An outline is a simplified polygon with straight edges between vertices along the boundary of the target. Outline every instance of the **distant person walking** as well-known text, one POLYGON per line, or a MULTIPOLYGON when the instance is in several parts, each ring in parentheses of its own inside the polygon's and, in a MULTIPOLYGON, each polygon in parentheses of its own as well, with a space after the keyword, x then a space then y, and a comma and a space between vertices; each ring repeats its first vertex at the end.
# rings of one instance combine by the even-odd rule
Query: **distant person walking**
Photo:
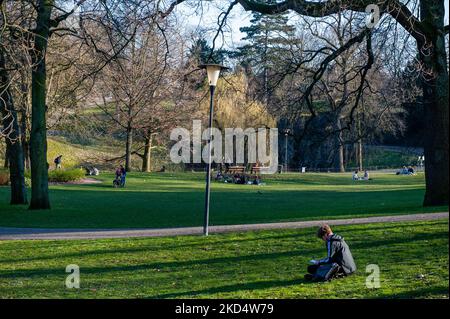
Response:
POLYGON ((60 155, 54 159, 55 167, 57 169, 61 169, 62 157, 62 155, 60 155))

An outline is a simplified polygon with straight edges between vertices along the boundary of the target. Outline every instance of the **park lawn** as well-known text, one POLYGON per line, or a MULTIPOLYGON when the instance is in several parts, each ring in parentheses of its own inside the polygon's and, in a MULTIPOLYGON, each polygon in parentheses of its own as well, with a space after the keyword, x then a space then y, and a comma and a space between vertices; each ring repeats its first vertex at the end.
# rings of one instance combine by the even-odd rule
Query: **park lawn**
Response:
POLYGON ((316 228, 220 234, 207 236, 186 236, 155 238, 48 241, 0 241, 0 298, 449 298, 448 219, 439 221, 336 226, 334 230, 345 237, 352 250, 358 269, 355 275, 325 283, 308 283, 303 278, 308 260, 325 256, 326 252, 323 242, 314 237, 316 228), (65 289, 66 267, 69 263, 80 266, 80 289, 65 289), (380 289, 370 289, 366 287, 366 267, 370 264, 378 264, 380 271, 380 289))
MULTIPOLYGON (((415 176, 397 176, 392 173, 373 173, 370 181, 351 181, 351 174, 312 173, 308 174, 285 174, 264 176, 265 186, 227 184, 215 182, 212 185, 210 219, 210 225, 241 224, 304 220, 346 218, 444 211, 448 211, 448 206, 424 208, 422 204, 424 193, 424 177, 422 173, 415 176)), ((123 189, 112 189, 112 174, 102 174, 99 178, 104 183, 87 185, 54 185, 50 187, 51 210, 43 211, 29 211, 26 206, 8 206, 9 194, 9 187, 0 187, 0 226, 62 228, 154 228, 196 226, 202 225, 203 221, 205 181, 203 173, 130 173, 127 177, 127 186, 123 189)))

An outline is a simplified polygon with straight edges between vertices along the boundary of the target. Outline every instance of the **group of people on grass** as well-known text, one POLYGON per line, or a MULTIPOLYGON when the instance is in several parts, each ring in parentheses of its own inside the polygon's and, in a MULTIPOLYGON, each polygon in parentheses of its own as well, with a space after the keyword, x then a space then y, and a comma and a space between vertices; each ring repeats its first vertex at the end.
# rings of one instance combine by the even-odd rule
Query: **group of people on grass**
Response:
POLYGON ((398 175, 415 175, 415 171, 413 167, 411 166, 405 167, 407 166, 403 166, 403 168, 395 174, 398 175))
POLYGON ((364 173, 365 174, 361 177, 358 175, 359 171, 355 171, 353 174, 352 178, 354 181, 361 180, 370 180, 370 175, 368 170, 365 170, 364 173))
POLYGON ((241 184, 252 185, 261 185, 263 184, 259 175, 250 175, 242 173, 229 174, 225 174, 220 171, 218 171, 214 179, 217 181, 227 183, 241 184))
MULTIPOLYGON (((415 169, 411 166, 403 166, 403 168, 396 172, 396 175, 414 175, 416 174, 415 169)), ((366 170, 365 169, 364 174, 361 178, 359 175, 359 171, 355 171, 353 172, 352 179, 356 181, 359 180, 369 180, 371 179, 368 170, 366 170)))

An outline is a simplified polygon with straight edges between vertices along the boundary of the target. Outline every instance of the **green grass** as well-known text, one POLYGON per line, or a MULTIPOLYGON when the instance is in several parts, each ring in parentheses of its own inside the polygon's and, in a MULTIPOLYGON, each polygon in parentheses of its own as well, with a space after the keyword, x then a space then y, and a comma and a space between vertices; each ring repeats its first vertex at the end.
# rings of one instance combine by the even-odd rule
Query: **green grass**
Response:
MULTIPOLYGON (((417 163, 418 156, 414 154, 386 149, 380 148, 370 148, 365 150, 364 149, 363 163, 363 167, 372 167, 376 166, 381 167, 388 167, 400 169, 401 167, 411 165, 415 166, 417 163)), ((357 167, 357 163, 352 159, 347 165, 347 167, 357 167)))
MULTIPOLYGON (((340 218, 448 211, 448 207, 422 208, 424 192, 424 177, 420 174, 416 176, 397 176, 393 174, 371 174, 374 180, 353 182, 350 174, 317 174, 311 173, 264 176, 265 186, 241 185, 218 183, 212 183, 210 219, 211 225, 234 224, 340 218)), ((51 186, 50 196, 52 209, 47 211, 29 211, 26 206, 8 206, 9 188, 0 186, 0 226, 66 228, 146 228, 200 226, 203 222, 204 196, 204 174, 197 173, 157 174, 131 173, 127 178, 127 187, 123 189, 112 189, 113 175, 109 174, 99 177, 105 183, 92 185, 57 185, 51 186)))
POLYGON ((303 279, 308 259, 322 257, 326 254, 323 242, 314 237, 315 229, 264 231, 203 236, 186 236, 180 237, 57 241, 0 241, 0 298, 225 298, 449 298, 448 220, 441 221, 359 225, 334 227, 335 232, 343 235, 350 246, 358 268, 356 275, 326 283, 307 283, 303 279), (66 267, 70 263, 80 266, 81 280, 81 289, 65 289, 66 267), (380 289, 368 289, 365 284, 367 275, 365 271, 368 264, 377 264, 380 269, 380 289))
POLYGON ((94 163, 104 162, 104 159, 117 157, 121 150, 115 145, 105 146, 98 143, 91 145, 81 145, 68 142, 64 137, 52 137, 47 140, 48 146, 47 156, 51 169, 54 169, 55 165, 53 161, 57 156, 62 155, 62 167, 65 169, 74 168, 78 168, 82 165, 93 162, 94 163))

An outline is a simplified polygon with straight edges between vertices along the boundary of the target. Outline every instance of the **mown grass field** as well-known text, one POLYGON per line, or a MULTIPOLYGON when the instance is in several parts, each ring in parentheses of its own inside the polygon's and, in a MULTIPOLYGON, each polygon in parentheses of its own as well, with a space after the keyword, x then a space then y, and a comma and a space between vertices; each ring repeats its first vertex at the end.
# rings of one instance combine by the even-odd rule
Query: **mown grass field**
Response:
POLYGON ((316 229, 264 231, 201 236, 96 240, 46 241, 0 241, 0 298, 232 298, 449 298, 448 220, 441 221, 359 225, 334 227, 335 232, 344 236, 352 250, 358 269, 355 275, 326 283, 311 283, 304 281, 303 276, 308 260, 324 256, 326 252, 323 243, 314 236, 316 229), (65 288, 66 268, 70 263, 80 266, 80 289, 69 289, 65 288), (366 288, 366 267, 370 264, 378 264, 380 271, 380 289, 370 289, 366 288))
MULTIPOLYGON (((210 221, 211 225, 235 224, 358 217, 443 211, 448 211, 448 207, 423 208, 422 203, 424 192, 424 177, 421 173, 416 176, 397 176, 393 174, 372 173, 373 181, 351 181, 351 174, 312 174, 287 174, 264 176, 264 186, 226 184, 216 182, 212 183, 210 221)), ((123 189, 113 189, 112 184, 113 174, 102 174, 99 178, 104 183, 89 185, 52 185, 50 193, 52 209, 47 211, 29 211, 26 206, 13 207, 8 204, 9 188, 0 186, 0 226, 66 228, 146 228, 199 226, 203 224, 204 194, 204 173, 130 173, 127 178, 127 186, 123 189)))

